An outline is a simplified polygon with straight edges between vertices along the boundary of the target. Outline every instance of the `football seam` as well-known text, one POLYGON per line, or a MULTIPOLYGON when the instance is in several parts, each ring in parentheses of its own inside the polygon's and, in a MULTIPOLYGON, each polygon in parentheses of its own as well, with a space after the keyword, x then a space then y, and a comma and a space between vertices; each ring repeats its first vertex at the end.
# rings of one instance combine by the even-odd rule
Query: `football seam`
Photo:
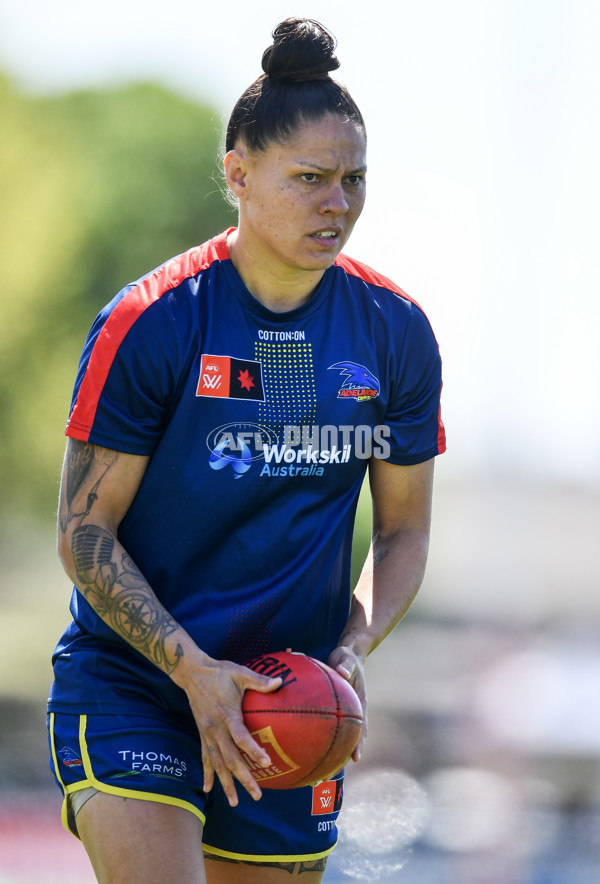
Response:
POLYGON ((301 709, 243 709, 246 715, 264 714, 267 715, 320 715, 326 718, 334 718, 338 720, 362 721, 362 716, 358 715, 351 715, 338 709, 307 709, 305 707, 301 709))
MULTIPOLYGON (((335 699, 336 705, 336 724, 334 732, 330 741, 329 747, 327 751, 329 752, 335 744, 340 730, 340 704, 335 686, 327 670, 319 666, 318 668, 320 668, 327 678, 331 690, 335 699)), ((312 770, 315 770, 319 765, 315 765, 312 770)))
MULTIPOLYGON (((264 708, 258 708, 244 711, 250 714, 261 713, 273 716, 278 714, 287 715, 316 715, 329 718, 334 717, 335 721, 334 731, 328 745, 325 755, 334 747, 340 733, 342 721, 353 721, 362 725, 363 719, 362 715, 344 713, 340 705, 338 694, 333 680, 324 664, 319 661, 308 658, 313 666, 326 676, 332 695, 335 707, 327 710, 306 707, 282 709, 264 708)), ((324 759, 320 759, 302 778, 302 782, 306 783, 312 775, 314 771, 318 769, 324 759)), ((296 788, 297 784, 290 784, 290 788, 296 788)))
MULTIPOLYGON (((327 752, 331 751, 332 747, 334 746, 340 730, 340 719, 351 716, 345 716, 341 712, 338 696, 334 683, 326 669, 315 662, 316 667, 321 670, 326 677, 330 686, 330 689, 335 699, 336 708, 335 717, 336 724, 327 752)), ((308 772, 307 777, 311 776, 312 772, 318 768, 320 764, 320 761, 308 772)), ((354 720, 358 721, 359 719, 354 716, 350 717, 354 720)))
POLYGON ((354 720, 361 721, 362 717, 357 715, 345 713, 339 709, 326 710, 315 708, 308 708, 304 707, 298 708, 275 709, 267 707, 263 708, 256 707, 251 709, 244 709, 245 713, 250 715, 260 713, 272 715, 283 714, 316 714, 326 716, 332 716, 341 719, 349 718, 354 720))

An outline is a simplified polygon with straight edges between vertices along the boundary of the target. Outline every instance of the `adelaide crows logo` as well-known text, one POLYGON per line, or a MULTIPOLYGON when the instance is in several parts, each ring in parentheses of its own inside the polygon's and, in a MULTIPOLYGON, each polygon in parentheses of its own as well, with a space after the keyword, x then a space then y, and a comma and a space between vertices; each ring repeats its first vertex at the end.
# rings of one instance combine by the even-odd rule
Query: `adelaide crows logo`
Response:
POLYGON ((338 391, 338 398, 350 398, 360 402, 368 399, 372 399, 378 396, 380 391, 380 385, 378 379, 364 366, 354 362, 347 361, 333 364, 329 369, 337 369, 344 378, 342 385, 338 391))

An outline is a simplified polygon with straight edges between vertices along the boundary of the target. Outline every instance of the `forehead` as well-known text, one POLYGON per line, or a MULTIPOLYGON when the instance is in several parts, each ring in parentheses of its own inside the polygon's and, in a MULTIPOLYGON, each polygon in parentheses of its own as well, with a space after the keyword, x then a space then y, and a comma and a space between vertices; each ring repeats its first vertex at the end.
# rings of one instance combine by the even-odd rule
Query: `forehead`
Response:
POLYGON ((354 168, 363 168, 366 164, 366 139, 364 133, 354 122, 333 114, 329 114, 316 121, 303 121, 293 136, 284 143, 272 143, 266 152, 278 155, 283 161, 316 165, 324 164, 322 168, 336 167, 341 162, 354 168))

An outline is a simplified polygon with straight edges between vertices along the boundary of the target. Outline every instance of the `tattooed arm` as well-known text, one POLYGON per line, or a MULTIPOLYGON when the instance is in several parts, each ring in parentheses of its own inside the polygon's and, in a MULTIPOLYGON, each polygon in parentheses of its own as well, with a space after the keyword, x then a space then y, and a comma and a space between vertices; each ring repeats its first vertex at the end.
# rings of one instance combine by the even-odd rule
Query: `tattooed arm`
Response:
POLYGON ((59 555, 66 571, 99 616, 118 634, 169 675, 174 671, 183 653, 181 643, 171 640, 178 626, 153 596, 143 576, 117 540, 116 532, 136 493, 146 468, 149 458, 129 455, 69 439, 63 469, 59 507, 58 542, 59 555))
POLYGON ((117 531, 136 494, 150 458, 121 453, 69 438, 62 473, 58 520, 58 553, 66 572, 96 612, 118 635, 170 677, 186 692, 201 738, 206 790, 211 789, 216 771, 231 804, 238 803, 233 776, 256 798, 260 797, 260 790, 239 752, 244 750, 257 764, 269 764, 269 757, 251 737, 242 720, 241 699, 246 688, 267 692, 278 687, 281 681, 256 674, 245 668, 226 661, 217 661, 205 654, 162 605, 143 575, 117 539, 117 531))
MULTIPOLYGON (((412 466, 398 466, 373 457, 369 466, 370 485, 373 505, 373 537, 371 547, 354 592, 349 619, 336 647, 328 662, 353 684, 362 701, 366 719, 366 698, 364 682, 364 663, 367 657, 393 629, 408 610, 422 582, 428 553, 434 463, 434 459, 412 466)), ((358 761, 366 733, 365 725, 362 740, 353 756, 358 761)))

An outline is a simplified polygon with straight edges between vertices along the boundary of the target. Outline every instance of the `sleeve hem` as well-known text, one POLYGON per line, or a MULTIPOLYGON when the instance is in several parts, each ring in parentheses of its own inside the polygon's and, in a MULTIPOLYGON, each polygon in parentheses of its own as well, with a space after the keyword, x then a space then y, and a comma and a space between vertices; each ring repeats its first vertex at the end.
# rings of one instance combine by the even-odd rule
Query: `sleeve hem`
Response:
POLYGON ((414 465, 425 462, 436 456, 445 452, 446 448, 445 443, 441 445, 424 452, 410 456, 405 456, 399 455, 397 456, 391 455, 383 460, 394 465, 403 465, 407 466, 414 465))
POLYGON ((92 431, 85 431, 76 427, 70 426, 65 430, 65 435, 76 440, 83 441, 126 454, 130 454, 144 456, 152 455, 156 447, 155 443, 142 442, 113 437, 107 435, 97 434, 92 431))

